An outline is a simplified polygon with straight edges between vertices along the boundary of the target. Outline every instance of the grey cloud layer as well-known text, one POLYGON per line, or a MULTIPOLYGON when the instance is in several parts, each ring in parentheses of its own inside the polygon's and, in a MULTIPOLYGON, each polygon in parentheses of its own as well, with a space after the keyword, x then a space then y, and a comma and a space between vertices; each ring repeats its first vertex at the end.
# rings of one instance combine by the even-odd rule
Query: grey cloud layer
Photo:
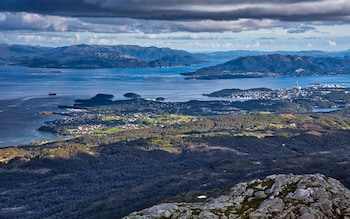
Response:
POLYGON ((350 23, 350 0, 344 0, 214 0, 97 0, 0 0, 0 12, 4 12, 0 18, 0 30, 36 30, 61 32, 68 31, 85 31, 115 33, 130 33, 134 32, 155 33, 164 33, 184 31, 193 32, 218 32, 229 31, 238 32, 246 30, 254 30, 265 28, 281 27, 289 29, 288 33, 299 33, 316 30, 312 25, 331 24, 345 24, 350 23), (300 25, 301 21, 305 25, 300 25))
POLYGON ((7 12, 3 14, 5 18, 0 23, 0 29, 9 31, 16 30, 53 31, 57 32, 76 31, 102 32, 107 33, 135 33, 139 32, 148 33, 166 33, 186 31, 189 32, 220 32, 229 31, 238 32, 246 30, 255 30, 263 28, 283 27, 286 28, 295 27, 290 23, 283 24, 278 21, 266 19, 261 20, 247 19, 242 19, 230 21, 196 20, 183 22, 181 21, 155 20, 148 20, 124 18, 76 18, 44 15, 20 12, 7 12))
POLYGON ((293 21, 318 21, 326 20, 343 21, 348 22, 350 14, 350 0, 246 0, 215 0, 217 1, 209 0, 49 0, 0 0, 0 10, 12 12, 25 12, 64 16, 81 17, 98 17, 102 16, 121 17, 140 19, 173 20, 190 20, 194 19, 207 20, 236 20, 242 18, 265 19, 273 19, 293 21))

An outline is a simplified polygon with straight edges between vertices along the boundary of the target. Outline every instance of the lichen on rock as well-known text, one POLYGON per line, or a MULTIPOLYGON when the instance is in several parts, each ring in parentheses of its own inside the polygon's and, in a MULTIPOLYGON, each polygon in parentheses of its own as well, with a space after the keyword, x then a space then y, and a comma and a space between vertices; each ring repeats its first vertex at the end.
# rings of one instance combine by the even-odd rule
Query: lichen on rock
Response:
POLYGON ((143 218, 350 218, 350 190, 345 187, 338 181, 320 174, 295 175, 291 174, 286 175, 281 174, 279 175, 271 175, 262 180, 258 179, 253 181, 240 183, 231 189, 229 194, 221 196, 217 198, 211 198, 202 203, 168 203, 157 205, 141 211, 132 213, 124 218, 126 219, 143 218))

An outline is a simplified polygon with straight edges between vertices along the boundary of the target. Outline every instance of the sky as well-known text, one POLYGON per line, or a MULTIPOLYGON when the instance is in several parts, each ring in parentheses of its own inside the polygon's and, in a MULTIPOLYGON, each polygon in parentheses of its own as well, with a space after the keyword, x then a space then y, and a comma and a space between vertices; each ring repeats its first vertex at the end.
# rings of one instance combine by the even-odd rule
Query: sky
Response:
POLYGON ((338 51, 350 49, 350 0, 344 0, 0 0, 0 43, 34 45, 54 47, 78 44, 113 45, 124 44, 146 46, 167 47, 195 52, 242 50, 276 51, 281 50, 313 50, 338 51))

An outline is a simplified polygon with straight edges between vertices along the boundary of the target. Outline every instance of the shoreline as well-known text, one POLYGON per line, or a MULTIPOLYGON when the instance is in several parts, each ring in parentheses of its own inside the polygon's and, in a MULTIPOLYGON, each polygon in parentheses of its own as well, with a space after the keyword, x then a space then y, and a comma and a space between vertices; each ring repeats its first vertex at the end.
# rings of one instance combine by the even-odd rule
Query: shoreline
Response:
POLYGON ((1 138, 0 148, 9 147, 16 147, 23 145, 30 144, 34 142, 38 142, 50 140, 58 140, 59 138, 55 135, 51 133, 44 133, 37 130, 44 122, 58 119, 66 115, 65 111, 58 108, 58 105, 63 104, 71 103, 73 98, 71 97, 64 97, 60 96, 52 97, 44 96, 46 97, 26 96, 28 97, 5 99, 0 100, 0 140, 1 138), (37 112, 55 112, 49 115, 41 115, 37 112))

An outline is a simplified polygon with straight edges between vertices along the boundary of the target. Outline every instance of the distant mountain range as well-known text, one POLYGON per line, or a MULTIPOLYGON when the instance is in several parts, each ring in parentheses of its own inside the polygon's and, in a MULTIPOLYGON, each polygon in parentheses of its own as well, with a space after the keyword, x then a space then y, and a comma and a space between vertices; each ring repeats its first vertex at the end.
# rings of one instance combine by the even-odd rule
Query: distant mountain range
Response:
POLYGON ((248 56, 237 58, 219 65, 202 68, 195 72, 185 73, 182 75, 187 75, 191 79, 226 79, 233 78, 256 77, 290 76, 322 75, 343 74, 350 74, 350 57, 317 57, 293 55, 271 54, 270 55, 248 56))
POLYGON ((350 50, 338 52, 310 51, 280 51, 276 52, 252 51, 245 51, 241 50, 221 52, 203 53, 192 53, 182 50, 175 50, 168 48, 144 47, 133 45, 89 45, 85 44, 68 46, 54 48, 50 47, 15 45, 0 44, 0 65, 10 65, 34 67, 59 68, 113 68, 117 67, 126 68, 157 67, 188 66, 216 59, 217 60, 231 61, 218 65, 201 69, 195 72, 184 74, 194 79, 209 79, 226 78, 249 77, 262 77, 280 75, 306 75, 329 74, 341 74, 348 73, 350 56, 350 50))
POLYGON ((337 57, 350 58, 350 50, 332 52, 316 50, 300 51, 263 51, 241 50, 235 50, 233 51, 224 51, 205 53, 200 53, 196 54, 198 58, 199 57, 203 59, 222 59, 231 60, 239 57, 246 56, 251 56, 270 55, 275 54, 288 55, 309 56, 317 58, 328 57, 337 57))
POLYGON ((2 54, 0 58, 0 65, 13 65, 35 67, 62 68, 110 68, 117 67, 128 68, 151 67, 167 67, 174 66, 191 65, 204 62, 193 54, 182 50, 173 50, 169 48, 144 47, 129 45, 106 46, 96 45, 77 45, 53 48, 49 47, 13 45, 0 44, 0 53, 2 54))

